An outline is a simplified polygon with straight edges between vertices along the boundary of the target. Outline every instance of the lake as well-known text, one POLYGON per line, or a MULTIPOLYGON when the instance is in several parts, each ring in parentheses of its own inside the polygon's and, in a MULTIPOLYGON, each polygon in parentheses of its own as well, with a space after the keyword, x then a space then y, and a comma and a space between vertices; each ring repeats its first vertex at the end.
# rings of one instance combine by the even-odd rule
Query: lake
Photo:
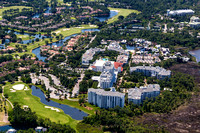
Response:
POLYGON ((38 88, 37 87, 32 85, 31 87, 32 91, 32 95, 39 97, 41 102, 46 105, 58 108, 63 110, 65 114, 66 114, 72 117, 73 119, 78 120, 83 120, 83 116, 84 117, 88 116, 88 114, 76 108, 74 108, 64 104, 60 104, 56 102, 49 100, 51 101, 47 101, 45 96, 43 92, 38 88))
POLYGON ((190 54, 195 57, 197 62, 200 62, 200 49, 197 50, 189 51, 189 55, 190 54))

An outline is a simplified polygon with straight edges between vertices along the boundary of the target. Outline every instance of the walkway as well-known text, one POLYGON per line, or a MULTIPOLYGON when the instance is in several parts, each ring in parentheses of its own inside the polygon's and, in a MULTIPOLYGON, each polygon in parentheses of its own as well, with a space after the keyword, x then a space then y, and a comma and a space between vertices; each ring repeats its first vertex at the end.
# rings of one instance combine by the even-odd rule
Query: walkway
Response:
POLYGON ((72 93, 72 97, 73 97, 79 93, 79 85, 82 80, 83 80, 84 76, 85 76, 84 71, 81 73, 81 77, 80 78, 74 87, 72 93))
POLYGON ((7 100, 8 101, 12 108, 14 108, 13 104, 6 98, 5 97, 3 93, 4 91, 4 85, 2 88, 2 97, 6 99, 4 100, 7 100))

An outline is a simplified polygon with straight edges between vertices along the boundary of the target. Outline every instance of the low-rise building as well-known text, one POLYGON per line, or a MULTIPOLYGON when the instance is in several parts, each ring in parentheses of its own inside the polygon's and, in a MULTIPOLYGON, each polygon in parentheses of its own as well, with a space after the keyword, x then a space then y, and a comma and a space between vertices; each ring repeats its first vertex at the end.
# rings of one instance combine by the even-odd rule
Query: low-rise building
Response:
POLYGON ((128 62, 128 60, 129 56, 125 55, 118 55, 116 62, 123 63, 123 64, 127 64, 128 62))
POLYGON ((153 98, 159 95, 160 93, 160 85, 156 84, 150 84, 147 86, 142 86, 139 88, 133 88, 128 90, 128 102, 133 102, 133 103, 138 105, 142 103, 146 98, 153 98))
POLYGON ((106 91, 102 89, 95 89, 91 88, 89 89, 88 90, 88 102, 97 106, 101 108, 113 108, 117 106, 124 107, 125 98, 125 94, 119 92, 107 91, 106 91))
POLYGON ((190 9, 182 9, 180 10, 174 10, 170 11, 172 10, 167 10, 167 16, 174 16, 178 15, 179 16, 188 15, 192 15, 196 12, 190 9))
POLYGON ((119 42, 114 41, 110 43, 108 47, 108 50, 110 50, 118 52, 125 55, 129 55, 129 52, 125 51, 119 44, 119 42))
POLYGON ((92 60, 94 55, 98 52, 102 52, 106 50, 98 48, 97 48, 91 48, 85 52, 82 57, 82 65, 89 65, 91 60, 92 60))
POLYGON ((171 71, 169 70, 167 70, 158 66, 154 67, 150 66, 138 66, 134 67, 130 67, 130 71, 131 73, 134 72, 140 72, 144 73, 145 76, 157 77, 155 78, 160 79, 169 78, 171 75, 171 71))
POLYGON ((200 18, 195 16, 192 16, 190 19, 189 25, 191 26, 189 27, 196 28, 200 27, 200 18))

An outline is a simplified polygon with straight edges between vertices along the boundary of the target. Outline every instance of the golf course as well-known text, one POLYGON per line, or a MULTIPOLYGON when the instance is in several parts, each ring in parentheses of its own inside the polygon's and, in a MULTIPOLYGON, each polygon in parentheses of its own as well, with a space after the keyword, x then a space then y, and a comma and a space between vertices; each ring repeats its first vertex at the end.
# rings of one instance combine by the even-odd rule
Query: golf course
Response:
POLYGON ((64 113, 63 110, 60 109, 47 106, 44 104, 40 102, 40 98, 37 97, 32 95, 31 93, 32 91, 30 87, 26 84, 22 82, 17 82, 13 84, 9 83, 7 83, 4 88, 4 95, 8 95, 8 101, 9 99, 11 103, 15 103, 15 102, 19 103, 22 107, 29 107, 32 111, 36 112, 37 116, 43 118, 48 118, 53 122, 70 125, 71 127, 75 129, 77 124, 79 121, 73 119, 69 116, 64 113))

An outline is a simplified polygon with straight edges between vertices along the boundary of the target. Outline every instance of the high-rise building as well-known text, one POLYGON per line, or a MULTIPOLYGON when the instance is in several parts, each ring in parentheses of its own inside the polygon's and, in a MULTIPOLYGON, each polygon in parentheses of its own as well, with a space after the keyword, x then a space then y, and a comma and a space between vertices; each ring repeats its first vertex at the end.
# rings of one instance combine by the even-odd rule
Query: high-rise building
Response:
POLYGON ((91 88, 89 89, 88 90, 88 102, 97 106, 101 108, 113 108, 117 106, 124 107, 125 98, 125 94, 119 92, 107 91, 106 91, 102 89, 95 89, 91 88))

